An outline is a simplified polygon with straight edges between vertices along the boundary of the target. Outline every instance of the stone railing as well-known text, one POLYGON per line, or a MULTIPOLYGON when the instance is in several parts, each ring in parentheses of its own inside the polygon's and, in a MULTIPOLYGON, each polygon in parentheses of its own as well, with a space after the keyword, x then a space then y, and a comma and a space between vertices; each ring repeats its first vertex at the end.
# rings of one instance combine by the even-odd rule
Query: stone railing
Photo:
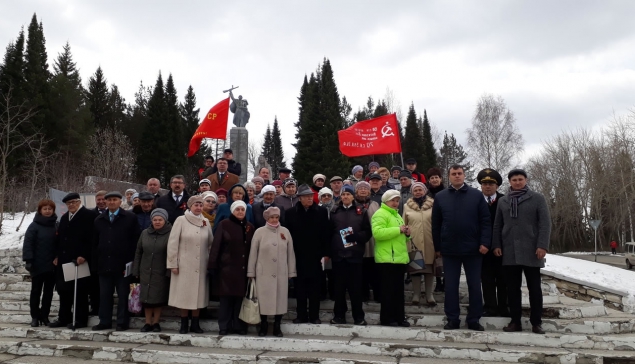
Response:
POLYGON ((605 307, 621 311, 633 313, 633 307, 627 303, 629 293, 605 287, 601 287, 577 280, 576 279, 542 269, 542 279, 544 283, 553 283, 557 288, 559 292, 568 297, 575 299, 589 302, 594 301, 601 301, 605 307))

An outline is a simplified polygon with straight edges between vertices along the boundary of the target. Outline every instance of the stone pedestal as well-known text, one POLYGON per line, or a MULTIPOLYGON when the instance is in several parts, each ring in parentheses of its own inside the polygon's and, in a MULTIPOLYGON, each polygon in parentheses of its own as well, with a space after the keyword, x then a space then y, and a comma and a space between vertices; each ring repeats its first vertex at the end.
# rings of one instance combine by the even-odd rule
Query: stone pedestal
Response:
POLYGON ((248 159, 248 130, 244 127, 234 127, 230 129, 230 147, 233 152, 233 157, 236 162, 241 164, 241 169, 240 182, 243 183, 247 181, 248 159))

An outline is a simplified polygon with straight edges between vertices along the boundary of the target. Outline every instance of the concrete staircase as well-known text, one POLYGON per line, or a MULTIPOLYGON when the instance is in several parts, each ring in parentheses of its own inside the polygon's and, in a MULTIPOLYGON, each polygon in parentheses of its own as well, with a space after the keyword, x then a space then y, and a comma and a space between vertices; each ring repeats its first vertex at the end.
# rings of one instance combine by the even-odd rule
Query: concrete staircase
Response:
MULTIPOLYGON (((487 331, 477 332, 464 329, 452 331, 444 331, 443 295, 436 295, 439 305, 434 307, 406 305, 406 311, 411 328, 394 328, 375 325, 379 318, 379 304, 372 302, 364 305, 369 326, 331 325, 327 323, 332 316, 333 301, 322 301, 322 325, 294 324, 289 321, 295 317, 295 299, 289 299, 290 312, 283 319, 284 338, 256 336, 256 327, 251 327, 247 336, 219 336, 216 316, 217 304, 211 301, 207 314, 213 318, 202 320, 203 334, 178 334, 177 310, 166 308, 162 323, 163 333, 141 333, 137 330, 145 323, 141 317, 132 317, 130 330, 124 332, 57 329, 44 327, 30 328, 28 309, 29 276, 21 273, 0 273, 0 362, 15 363, 73 363, 92 361, 101 363, 116 362, 157 363, 431 363, 452 364, 510 362, 539 363, 635 363, 635 316, 606 308, 602 305, 581 301, 558 295, 557 290, 548 284, 543 285, 545 335, 536 335, 527 331, 520 333, 506 333, 501 330, 508 322, 508 318, 483 318, 481 322, 487 331)), ((55 294, 51 320, 59 307, 55 294)), ((89 325, 97 324, 97 317, 90 317, 89 325)), ((525 317, 523 323, 526 330, 531 327, 525 317)), ((411 301, 411 292, 407 291, 406 303, 411 301)), ((466 287, 462 285, 461 290, 464 301, 466 287)))

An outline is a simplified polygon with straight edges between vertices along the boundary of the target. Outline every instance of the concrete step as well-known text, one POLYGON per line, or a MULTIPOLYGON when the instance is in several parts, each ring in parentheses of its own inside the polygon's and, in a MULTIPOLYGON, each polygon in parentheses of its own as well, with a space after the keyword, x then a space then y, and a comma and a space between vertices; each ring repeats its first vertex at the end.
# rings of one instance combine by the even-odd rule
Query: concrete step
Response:
MULTIPOLYGON (((635 360, 635 350, 588 349, 504 344, 491 339, 487 342, 454 342, 450 340, 436 341, 425 340, 425 335, 418 339, 396 339, 391 336, 376 338, 287 334, 283 338, 233 335, 220 337, 213 333, 198 335, 187 334, 183 335, 168 331, 158 334, 101 331, 97 333, 84 330, 77 331, 49 329, 27 329, 24 338, 17 335, 0 337, 0 351, 8 354, 26 356, 68 357, 91 360, 127 361, 141 363, 198 363, 207 362, 240 363, 244 362, 269 363, 324 363, 328 362, 401 363, 408 359, 407 363, 440 363, 436 359, 454 360, 458 364, 474 362, 582 363, 599 363, 606 357, 628 360, 635 360)), ((399 328, 398 331, 414 331, 411 329, 399 328)), ((503 333, 508 336, 523 335, 503 333)), ((532 335, 541 338, 545 336, 532 335)))
MULTIPOLYGON (((631 316, 626 317, 622 315, 594 318, 568 319, 544 319, 542 325, 545 332, 562 333, 571 333, 587 335, 591 335, 635 333, 635 318, 631 316)), ((424 328, 440 330, 446 323, 444 315, 414 315, 407 315, 407 319, 410 324, 419 328, 424 328)), ((29 312, 21 311, 0 311, 0 325, 7 324, 17 324, 28 325, 31 320, 29 312)), ((493 317, 482 317, 480 323, 488 330, 502 330, 509 322, 509 318, 493 317)), ((354 327, 352 318, 348 314, 347 325, 328 325, 333 316, 331 312, 322 311, 320 317, 324 325, 317 325, 321 330, 327 327, 354 327)), ((171 329, 177 329, 179 325, 179 317, 162 316, 162 324, 171 329)), ((369 326, 379 326, 379 313, 367 313, 365 318, 369 326)), ((203 318, 202 323, 210 330, 217 330, 217 318, 203 318)), ((145 320, 141 317, 131 317, 131 327, 141 328, 145 320)), ((287 325, 296 315, 291 311, 282 317, 287 325)), ((88 323, 91 327, 99 322, 98 317, 91 316, 88 323)), ((527 317, 523 317, 522 322, 524 328, 528 330, 531 326, 527 317)), ((57 317, 53 314, 49 318, 52 322, 57 317)), ((461 316, 463 325, 465 317, 461 316)))

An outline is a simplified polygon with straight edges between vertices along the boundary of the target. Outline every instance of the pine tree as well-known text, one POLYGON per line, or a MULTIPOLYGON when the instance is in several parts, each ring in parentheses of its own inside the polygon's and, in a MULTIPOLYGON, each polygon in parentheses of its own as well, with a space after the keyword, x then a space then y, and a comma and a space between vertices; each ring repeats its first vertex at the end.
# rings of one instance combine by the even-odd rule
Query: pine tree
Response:
POLYGON ((166 83, 165 92, 166 111, 167 111, 165 120, 166 122, 164 131, 170 137, 164 138, 164 142, 169 146, 169 152, 166 156, 166 172, 169 177, 176 174, 182 174, 187 163, 187 151, 189 144, 189 140, 185 143, 184 132, 184 121, 181 116, 179 109, 179 105, 177 92, 172 75, 170 74, 166 83))
MULTIPOLYGON (((271 159, 272 141, 271 128, 269 124, 268 125, 265 134, 263 142, 261 151, 261 155, 264 156, 267 161, 267 162, 271 164, 271 159)), ((257 171, 253 171, 257 174, 259 172, 257 171)))
POLYGON ((436 166, 437 156, 434 144, 432 139, 431 126, 427 116, 427 112, 424 108, 424 112, 422 124, 422 137, 423 157, 418 165, 420 172, 425 173, 430 168, 436 166))
POLYGON ((24 97, 23 92, 25 79, 24 76, 24 42, 25 44, 24 30, 21 30, 15 42, 10 42, 6 48, 2 64, 0 64, 0 93, 5 94, 11 89, 13 98, 17 101, 21 101, 24 97))
POLYGON ((166 139, 172 138, 165 129, 166 125, 165 119, 167 114, 165 98, 164 85, 160 72, 147 106, 147 123, 141 138, 141 142, 137 154, 137 179, 140 183, 144 183, 150 178, 158 178, 163 186, 169 186, 169 172, 165 166, 169 153, 171 153, 169 142, 166 144, 166 139))
POLYGON ((346 124, 341 112, 341 103, 335 82, 332 68, 329 60, 325 58, 323 63, 316 73, 311 75, 309 82, 304 81, 299 99, 300 105, 300 118, 296 124, 297 129, 296 155, 293 162, 294 176, 302 183, 311 183, 312 177, 315 173, 322 173, 328 176, 339 175, 347 175, 349 167, 347 159, 340 153, 337 133, 346 124))
POLYGON ((423 145, 421 141, 422 137, 422 133, 419 127, 416 113, 413 104, 410 105, 406 121, 406 125, 404 137, 404 141, 402 145, 403 155, 404 159, 413 158, 420 164, 424 158, 424 154, 423 145))
POLYGON ((45 126, 45 122, 50 116, 48 112, 49 89, 49 81, 51 76, 49 69, 42 23, 38 23, 36 14, 34 14, 28 29, 28 35, 26 45, 24 68, 24 92, 25 100, 28 100, 30 106, 36 109, 37 113, 32 120, 34 127, 33 131, 40 130, 45 126))
POLYGON ((141 82, 138 90, 135 94, 135 103, 129 107, 129 114, 128 121, 122 126, 121 130, 129 139, 132 147, 136 150, 138 150, 141 140, 142 134, 147 124, 148 119, 147 110, 149 100, 152 94, 152 88, 144 86, 143 82, 141 82))
POLYGON ((50 105, 51 118, 47 122, 48 127, 47 136, 50 140, 48 145, 49 150, 60 152, 67 165, 78 165, 87 150, 87 141, 93 131, 93 126, 89 109, 86 104, 84 96, 85 92, 82 83, 76 64, 73 60, 70 46, 67 42, 63 48, 63 52, 59 54, 53 65, 54 73, 50 83, 51 88, 50 105))
POLYGON ((457 143, 455 136, 452 134, 448 135, 446 130, 443 141, 443 146, 440 148, 437 163, 438 167, 446 174, 450 166, 457 164, 463 165, 467 181, 470 182, 474 180, 474 172, 470 163, 467 158, 467 154, 461 145, 457 143))
MULTIPOLYGON (((182 143, 185 148, 184 153, 189 152, 189 143, 199 125, 199 116, 200 108, 197 108, 196 96, 191 85, 187 89, 184 102, 180 107, 180 113, 183 120, 183 139, 182 143)), ((204 141, 198 152, 191 157, 187 158, 187 167, 185 171, 186 182, 190 190, 196 190, 198 187, 199 176, 197 171, 204 166, 204 157, 210 153, 210 149, 204 141)))
POLYGON ((89 105, 92 118, 95 127, 102 128, 108 126, 108 122, 110 110, 110 93, 108 88, 107 81, 100 66, 99 66, 94 74, 89 79, 87 94, 87 101, 89 105))
POLYGON ((270 165, 272 170, 269 172, 273 175, 276 175, 278 170, 281 168, 287 168, 286 163, 284 160, 284 153, 282 145, 281 135, 278 122, 276 117, 274 120, 273 128, 271 132, 271 144, 270 159, 267 160, 270 165))
POLYGON ((108 102, 108 108, 106 121, 106 125, 116 128, 117 130, 121 130, 123 126, 127 124, 127 121, 129 117, 129 106, 119 91, 118 87, 113 83, 110 88, 108 102))

